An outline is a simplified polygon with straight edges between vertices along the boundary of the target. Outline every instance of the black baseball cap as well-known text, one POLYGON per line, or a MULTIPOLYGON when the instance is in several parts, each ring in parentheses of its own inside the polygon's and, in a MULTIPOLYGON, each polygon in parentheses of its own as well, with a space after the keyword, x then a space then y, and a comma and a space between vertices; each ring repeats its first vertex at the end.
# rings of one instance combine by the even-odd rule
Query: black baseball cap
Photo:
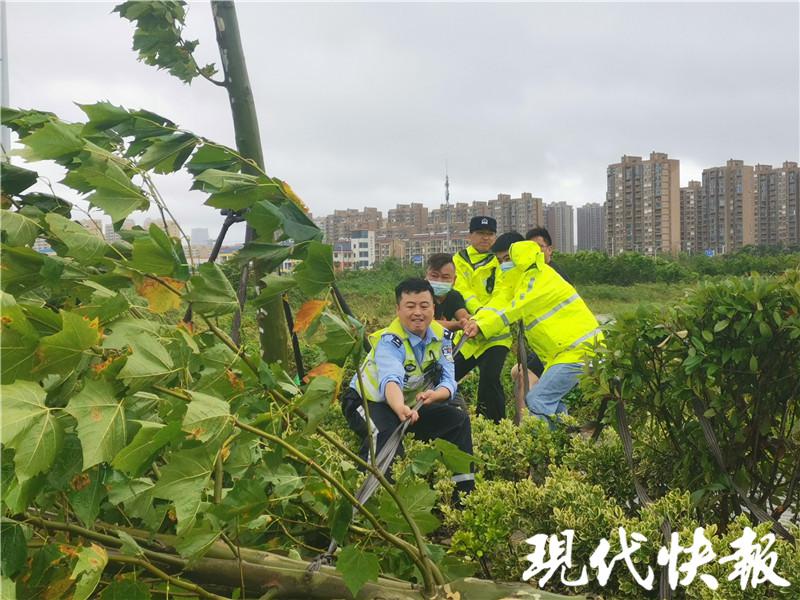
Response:
POLYGON ((487 230, 496 233, 497 231, 497 223, 494 218, 486 216, 475 216, 470 221, 469 229, 470 233, 476 231, 487 230))

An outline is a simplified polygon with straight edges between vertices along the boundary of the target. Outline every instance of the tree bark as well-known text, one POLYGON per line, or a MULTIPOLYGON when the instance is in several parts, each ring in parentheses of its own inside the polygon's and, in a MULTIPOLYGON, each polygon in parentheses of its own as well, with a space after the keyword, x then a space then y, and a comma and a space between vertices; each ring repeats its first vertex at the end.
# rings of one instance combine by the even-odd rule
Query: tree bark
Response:
MULTIPOLYGON (((229 0, 212 0, 211 5, 219 50, 232 113, 237 150, 241 155, 254 161, 260 169, 264 171, 264 161, 256 110, 240 36, 238 22, 234 2, 229 0)), ((288 363, 288 332, 282 313, 281 299, 277 297, 263 306, 257 314, 262 360, 270 363, 280 361, 285 367, 288 363)), ((265 274, 258 265, 258 261, 253 262, 252 274, 260 288, 260 280, 265 274)), ((256 235, 254 230, 248 225, 245 238, 246 242, 254 239, 256 235)), ((235 320, 242 318, 237 314, 235 320)))

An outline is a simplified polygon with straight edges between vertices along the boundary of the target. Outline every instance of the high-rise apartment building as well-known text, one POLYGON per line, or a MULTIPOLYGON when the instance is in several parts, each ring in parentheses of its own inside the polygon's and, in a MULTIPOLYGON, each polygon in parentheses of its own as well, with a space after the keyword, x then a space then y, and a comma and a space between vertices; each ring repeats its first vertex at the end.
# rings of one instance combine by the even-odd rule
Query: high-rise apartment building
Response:
POLYGON ((699 241, 702 249, 720 253, 732 252, 746 245, 755 244, 755 204, 754 167, 745 165, 741 160, 730 159, 723 167, 715 167, 703 170, 699 230, 699 241))
POLYGON ((559 252, 566 253, 574 253, 574 214, 573 207, 565 202, 561 201, 545 205, 545 225, 549 233, 553 243, 553 247, 559 252))
POLYGON ((666 153, 651 152, 649 160, 643 160, 637 156, 623 156, 619 163, 608 165, 607 172, 606 214, 606 248, 612 255, 623 251, 635 251, 648 254, 677 253, 680 248, 680 183, 679 160, 669 158, 666 153))
POLYGON ((594 250, 605 251, 605 209, 603 204, 597 203, 588 203, 577 208, 577 243, 576 245, 578 250, 594 250))
POLYGON ((703 251, 703 248, 699 245, 698 226, 701 217, 700 208, 702 189, 701 181, 691 180, 686 187, 680 188, 680 228, 681 250, 685 252, 692 253, 703 251))
POLYGON ((800 245, 800 221, 798 193, 798 177, 800 177, 800 170, 797 163, 787 161, 780 167, 773 168, 769 165, 755 165, 754 172, 755 194, 754 200, 755 210, 755 244, 770 246, 783 245, 800 245))
POLYGON ((411 233, 418 232, 427 231, 428 221, 428 208, 420 203, 412 203, 410 204, 398 204, 395 208, 388 211, 386 223, 386 229, 411 233))
POLYGON ((97 219, 89 218, 90 219, 79 220, 77 221, 86 231, 94 236, 104 240, 103 225, 101 221, 97 219))
MULTIPOLYGON (((366 207, 361 210, 356 209, 334 210, 333 214, 324 217, 324 226, 319 227, 325 232, 324 240, 331 242, 344 238, 349 238, 353 231, 367 230, 374 231, 380 230, 383 226, 383 213, 376 208, 370 207, 366 207)), ((320 222, 315 219, 315 224, 320 222)))
POLYGON ((527 230, 544 223, 544 206, 541 198, 534 197, 531 193, 523 192, 519 198, 513 198, 508 194, 498 194, 497 198, 487 202, 488 216, 491 216, 497 220, 498 234, 516 230, 524 235, 527 230))

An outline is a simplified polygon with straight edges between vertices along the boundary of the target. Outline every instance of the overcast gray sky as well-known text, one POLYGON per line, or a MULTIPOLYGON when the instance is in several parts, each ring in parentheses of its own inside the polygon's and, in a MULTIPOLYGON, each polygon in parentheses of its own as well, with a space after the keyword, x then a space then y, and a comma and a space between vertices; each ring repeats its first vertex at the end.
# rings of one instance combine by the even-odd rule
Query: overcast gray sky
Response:
MULTIPOLYGON (((258 112, 268 172, 288 181, 317 216, 348 207, 376 206, 385 211, 397 203, 420 202, 433 206, 443 202, 445 162, 449 167, 452 202, 490 199, 501 193, 530 192, 547 202, 566 201, 574 205, 605 201, 606 167, 624 154, 646 155, 655 150, 681 160, 681 185, 731 158, 775 165, 800 158, 800 12, 797 2, 762 3, 321 4, 237 2, 239 20, 258 112)), ((190 86, 139 62, 131 49, 133 25, 111 13, 114 3, 14 2, 7 4, 11 106, 50 110, 71 121, 84 116, 73 103, 106 100, 126 107, 151 109, 204 136, 234 145, 226 92, 199 79, 190 86)), ((215 210, 202 206, 203 195, 188 191, 189 178, 160 179, 160 187, 185 227, 209 227, 213 236, 220 220, 215 210)), ((219 62, 208 1, 189 5, 186 37, 200 39, 199 62, 219 62)))

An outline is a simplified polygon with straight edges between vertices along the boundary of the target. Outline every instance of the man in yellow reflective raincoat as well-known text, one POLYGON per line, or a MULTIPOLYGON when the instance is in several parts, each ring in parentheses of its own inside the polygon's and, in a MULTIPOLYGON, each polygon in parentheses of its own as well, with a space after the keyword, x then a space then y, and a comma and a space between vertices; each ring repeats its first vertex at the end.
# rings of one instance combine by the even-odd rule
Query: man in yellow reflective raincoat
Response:
MULTIPOLYGON (((496 238, 497 224, 494 218, 486 216, 475 216, 470 221, 470 245, 453 256, 456 272, 454 287, 464 298, 467 311, 473 314, 493 298, 499 278, 499 263, 490 249, 496 238)), ((477 365, 480 371, 477 399, 477 413, 498 423, 505 415, 505 395, 500 378, 505 359, 511 344, 510 328, 505 327, 467 347, 455 359, 455 379, 459 381, 477 365)))
POLYGON ((474 336, 479 344, 482 338, 490 338, 513 322, 523 319, 526 341, 544 362, 545 369, 540 380, 527 395, 526 403, 530 412, 541 418, 548 419, 568 409, 562 399, 577 383, 585 360, 602 340, 603 336, 597 320, 574 288, 546 263, 544 255, 536 242, 526 241, 517 233, 518 242, 510 243, 507 250, 496 248, 495 252, 501 264, 502 277, 500 287, 487 305, 478 310, 464 328, 465 335, 474 336))

